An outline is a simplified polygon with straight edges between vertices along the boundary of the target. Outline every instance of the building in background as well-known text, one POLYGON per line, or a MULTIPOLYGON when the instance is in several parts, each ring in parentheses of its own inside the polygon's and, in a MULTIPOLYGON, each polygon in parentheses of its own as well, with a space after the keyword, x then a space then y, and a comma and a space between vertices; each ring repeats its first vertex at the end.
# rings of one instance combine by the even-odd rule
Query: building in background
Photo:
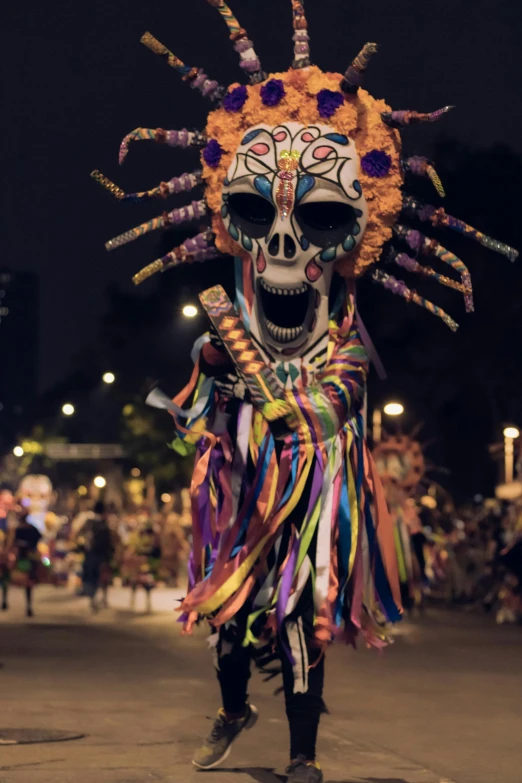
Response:
POLYGON ((16 435, 31 405, 36 398, 38 378, 39 292, 39 282, 37 274, 26 272, 14 272, 0 267, 0 450, 4 450, 16 435))

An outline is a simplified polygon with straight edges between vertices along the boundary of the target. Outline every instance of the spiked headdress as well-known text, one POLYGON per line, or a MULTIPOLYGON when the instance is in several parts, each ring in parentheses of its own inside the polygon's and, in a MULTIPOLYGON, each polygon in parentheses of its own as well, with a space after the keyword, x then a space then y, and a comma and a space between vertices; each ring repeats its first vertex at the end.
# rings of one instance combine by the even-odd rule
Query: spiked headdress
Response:
POLYGON ((337 261, 336 270, 347 279, 369 273, 374 281, 391 291, 441 317, 451 329, 458 327, 445 312, 382 268, 391 263, 408 271, 433 279, 463 293, 467 311, 473 310, 471 278, 465 265, 458 257, 434 240, 407 226, 404 220, 415 219, 453 230, 476 241, 514 261, 518 255, 517 251, 447 214, 443 208, 426 204, 414 196, 402 192, 406 173, 431 179, 439 196, 444 196, 443 186, 431 162, 419 156, 402 159, 400 131, 410 125, 436 121, 449 112, 450 106, 428 113, 407 110, 393 111, 384 101, 373 98, 362 86, 368 65, 377 51, 376 43, 367 43, 343 74, 327 74, 311 64, 308 29, 303 0, 291 0, 293 27, 294 55, 291 69, 285 73, 266 75, 250 39, 224 0, 207 0, 219 13, 227 25, 232 43, 250 83, 223 88, 200 69, 186 65, 150 33, 142 35, 142 43, 159 55, 191 86, 214 104, 204 132, 138 128, 126 136, 120 147, 120 164, 126 158, 131 142, 150 140, 169 146, 201 148, 202 168, 161 183, 149 190, 127 194, 97 170, 91 175, 118 199, 128 201, 162 198, 205 184, 204 198, 162 214, 108 242, 107 249, 113 250, 153 230, 183 223, 209 221, 208 229, 147 266, 133 278, 137 285, 155 273, 183 263, 211 260, 228 255, 243 256, 246 249, 226 231, 223 223, 221 194, 233 156, 249 128, 262 123, 274 126, 290 120, 307 126, 327 122, 337 131, 353 138, 361 157, 360 183, 368 205, 369 217, 365 235, 360 245, 337 261), (425 255, 448 265, 460 278, 449 277, 420 261, 425 255), (383 248, 391 239, 395 244, 383 254, 383 248))

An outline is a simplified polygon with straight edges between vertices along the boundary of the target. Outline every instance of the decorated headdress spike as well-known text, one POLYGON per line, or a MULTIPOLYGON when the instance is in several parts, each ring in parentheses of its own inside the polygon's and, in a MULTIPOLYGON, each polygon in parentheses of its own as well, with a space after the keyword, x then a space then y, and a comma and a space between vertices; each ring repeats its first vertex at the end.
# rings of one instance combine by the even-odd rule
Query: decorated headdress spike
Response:
POLYGON ((294 59, 292 65, 292 69, 302 69, 310 66, 311 62, 310 57, 309 38, 307 21, 304 8, 304 0, 292 0, 293 23, 294 31, 293 39, 294 43, 294 59))
POLYGON ((141 42, 155 53, 163 57, 168 63, 170 67, 174 68, 193 89, 198 89, 204 97, 208 97, 213 101, 220 101, 224 95, 225 89, 219 85, 217 81, 212 80, 200 69, 188 66, 184 63, 165 46, 153 36, 150 32, 145 32, 141 38, 141 42))
POLYGON ((204 218, 207 213, 207 206, 205 200, 194 201, 189 205, 167 212, 140 225, 107 242, 105 246, 108 251, 111 251, 125 245, 150 232, 161 229, 204 218))
POLYGON ((425 123, 438 121, 442 116, 454 108, 451 104, 430 113, 421 113, 410 110, 399 110, 381 113, 382 120, 389 126, 393 128, 402 128, 411 124, 425 123))
POLYGON ((378 44, 369 42, 365 44, 357 56, 350 65, 347 70, 341 83, 341 89, 345 92, 351 94, 355 94, 362 85, 365 72, 372 57, 378 50, 378 44))
POLYGON ((394 263, 410 272, 427 278, 432 279, 445 286, 453 289, 465 295, 467 291, 463 284, 446 276, 439 273, 431 267, 422 265, 415 259, 405 253, 401 253, 391 248, 385 259, 385 263, 394 263))
POLYGON ((192 238, 188 238, 179 246, 162 258, 156 260, 144 268, 133 277, 133 281, 135 285, 139 285, 155 274, 185 263, 201 262, 214 259, 222 255, 218 249, 214 246, 214 235, 211 231, 207 231, 192 238))
POLYGON ((424 222, 429 222, 436 227, 445 227, 471 238, 477 241, 484 246, 506 257, 513 262, 517 259, 519 255, 518 251, 508 245, 498 241, 481 232, 462 221, 446 213, 443 208, 437 208, 432 205, 425 204, 422 200, 406 195, 403 200, 403 211, 409 217, 418 219, 424 222))
POLYGON ((402 163, 404 170, 416 176, 420 176, 429 177, 437 192, 440 197, 444 198, 446 194, 442 182, 433 165, 426 157, 418 156, 414 156, 402 161, 402 163))
POLYGON ((185 148, 190 147, 202 147, 206 143, 206 139, 204 135, 198 132, 185 129, 180 131, 170 130, 166 131, 162 129, 137 128, 125 136, 120 146, 119 157, 119 163, 122 164, 128 153, 129 143, 132 141, 151 140, 168 146, 185 148))
MULTIPOLYGON (((462 290, 464 294, 465 306, 467 312, 473 312, 474 308, 473 301, 472 281, 469 271, 461 259, 440 244, 434 239, 429 238, 420 232, 398 223, 394 228, 395 235, 407 243, 409 247, 417 253, 435 257, 452 267, 461 276, 462 286, 462 290)), ((448 284, 441 279, 440 282, 448 284)))
POLYGON ((378 269, 373 271, 372 276, 373 281, 378 283, 386 289, 410 302, 417 304, 443 320, 446 325, 453 331, 458 330, 458 324, 442 309, 428 300, 421 296, 416 292, 408 288, 404 282, 378 269))
POLYGON ((166 198, 171 194, 175 194, 190 191, 202 183, 201 170, 197 170, 191 173, 185 173, 166 182, 162 182, 156 187, 146 191, 134 193, 125 193, 119 186, 114 183, 99 171, 95 170, 90 175, 94 179, 119 200, 124 201, 138 202, 149 199, 160 198, 166 198))
POLYGON ((90 176, 96 181, 104 188, 115 196, 119 200, 123 200, 126 195, 124 191, 118 186, 104 175, 98 170, 92 171, 90 176))
POLYGON ((238 21, 224 0, 207 0, 209 4, 216 8, 223 18, 226 23, 230 33, 230 38, 233 42, 235 51, 239 53, 240 57, 240 65, 246 72, 250 79, 251 83, 256 84, 265 80, 266 76, 262 69, 260 61, 254 49, 254 46, 245 29, 241 27, 238 21))

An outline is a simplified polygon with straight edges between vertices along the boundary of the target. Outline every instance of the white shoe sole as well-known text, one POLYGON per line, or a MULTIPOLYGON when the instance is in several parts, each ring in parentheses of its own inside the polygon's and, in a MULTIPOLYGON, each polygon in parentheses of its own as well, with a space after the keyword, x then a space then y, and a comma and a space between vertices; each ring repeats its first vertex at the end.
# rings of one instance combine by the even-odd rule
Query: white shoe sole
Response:
POLYGON ((248 730, 254 727, 258 719, 258 711, 255 706, 249 704, 250 711, 251 713, 248 720, 243 728, 232 741, 222 756, 216 761, 209 765, 203 766, 192 759, 192 765, 196 768, 202 771, 210 770, 215 768, 225 761, 228 757, 232 749, 232 746, 244 730, 248 730))

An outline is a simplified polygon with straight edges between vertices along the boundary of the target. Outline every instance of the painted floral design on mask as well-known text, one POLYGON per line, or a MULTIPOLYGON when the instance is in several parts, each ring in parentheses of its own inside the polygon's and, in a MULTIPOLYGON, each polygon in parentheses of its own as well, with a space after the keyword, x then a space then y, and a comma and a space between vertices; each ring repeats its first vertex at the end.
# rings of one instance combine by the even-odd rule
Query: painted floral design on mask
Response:
POLYGON ((325 125, 305 126, 292 122, 276 127, 262 125, 252 128, 246 133, 230 167, 223 189, 221 214, 229 234, 253 259, 255 301, 251 327, 254 335, 276 356, 288 358, 300 356, 328 331, 328 300, 335 262, 349 254, 361 241, 367 222, 367 207, 358 178, 359 161, 354 141, 325 125))

